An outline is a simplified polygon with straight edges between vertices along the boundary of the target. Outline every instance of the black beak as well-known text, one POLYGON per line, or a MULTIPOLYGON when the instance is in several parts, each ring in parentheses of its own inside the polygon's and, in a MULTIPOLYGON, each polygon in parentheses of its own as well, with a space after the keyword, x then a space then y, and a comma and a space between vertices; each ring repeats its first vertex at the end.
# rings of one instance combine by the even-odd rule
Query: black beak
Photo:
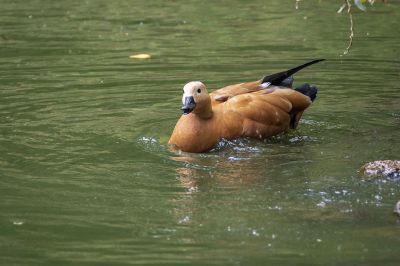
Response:
POLYGON ((195 108, 196 104, 193 97, 191 96, 187 97, 185 97, 184 105, 182 106, 181 110, 182 110, 184 115, 186 115, 190 113, 195 108))

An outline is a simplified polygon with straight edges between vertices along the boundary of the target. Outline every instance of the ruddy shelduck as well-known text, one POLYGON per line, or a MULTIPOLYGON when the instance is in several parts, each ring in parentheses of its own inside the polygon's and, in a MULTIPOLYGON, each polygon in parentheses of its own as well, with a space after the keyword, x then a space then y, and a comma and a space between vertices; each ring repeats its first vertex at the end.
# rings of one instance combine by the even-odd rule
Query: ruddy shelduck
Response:
POLYGON ((223 138, 228 140, 243 137, 262 139, 283 133, 292 128, 296 128, 303 112, 316 98, 317 88, 306 83, 295 89, 291 89, 293 81, 292 75, 303 68, 324 60, 318 59, 282 72, 266 76, 260 80, 227 86, 209 94, 204 84, 198 80, 187 83, 183 88, 182 107, 183 114, 178 121, 169 140, 168 144, 186 152, 205 152, 211 150, 223 138))

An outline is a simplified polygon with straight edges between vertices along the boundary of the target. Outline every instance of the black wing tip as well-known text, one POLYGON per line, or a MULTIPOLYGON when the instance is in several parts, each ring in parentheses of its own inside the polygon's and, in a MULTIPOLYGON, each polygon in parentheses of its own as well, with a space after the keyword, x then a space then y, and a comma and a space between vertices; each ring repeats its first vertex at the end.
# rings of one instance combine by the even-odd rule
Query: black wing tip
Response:
POLYGON ((313 64, 314 64, 319 62, 326 61, 326 59, 316 59, 312 60, 308 63, 313 64))
POLYGON ((278 85, 284 80, 289 77, 293 75, 297 72, 304 68, 319 62, 327 60, 325 59, 315 59, 308 62, 298 66, 285 71, 280 72, 270 75, 263 77, 261 83, 269 82, 270 84, 274 85, 278 85))
POLYGON ((324 61, 327 59, 313 59, 315 60, 311 60, 311 62, 315 61, 316 62, 324 61))
POLYGON ((297 72, 298 71, 306 67, 317 63, 323 61, 327 60, 325 59, 315 59, 310 61, 309 61, 303 64, 288 70, 288 72, 293 70, 297 72))

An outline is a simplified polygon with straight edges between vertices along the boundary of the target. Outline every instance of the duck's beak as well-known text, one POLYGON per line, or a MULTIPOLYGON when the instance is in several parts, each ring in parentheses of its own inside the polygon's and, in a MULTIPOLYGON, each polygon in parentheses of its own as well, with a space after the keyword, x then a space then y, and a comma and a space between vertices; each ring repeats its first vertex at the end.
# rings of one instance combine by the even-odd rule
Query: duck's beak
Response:
POLYGON ((187 97, 185 97, 184 102, 184 104, 181 109, 182 110, 184 115, 186 115, 190 113, 195 108, 196 104, 193 97, 191 96, 187 97))

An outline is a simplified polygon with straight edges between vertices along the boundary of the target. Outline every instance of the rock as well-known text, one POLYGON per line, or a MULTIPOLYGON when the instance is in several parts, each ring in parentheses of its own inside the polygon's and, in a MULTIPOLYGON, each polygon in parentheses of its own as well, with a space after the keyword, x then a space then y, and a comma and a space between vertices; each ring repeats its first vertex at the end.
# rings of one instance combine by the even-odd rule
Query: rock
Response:
POLYGON ((369 177, 386 177, 393 178, 395 179, 400 178, 400 160, 383 160, 379 161, 375 161, 367 163, 361 167, 360 172, 363 175, 369 177))

